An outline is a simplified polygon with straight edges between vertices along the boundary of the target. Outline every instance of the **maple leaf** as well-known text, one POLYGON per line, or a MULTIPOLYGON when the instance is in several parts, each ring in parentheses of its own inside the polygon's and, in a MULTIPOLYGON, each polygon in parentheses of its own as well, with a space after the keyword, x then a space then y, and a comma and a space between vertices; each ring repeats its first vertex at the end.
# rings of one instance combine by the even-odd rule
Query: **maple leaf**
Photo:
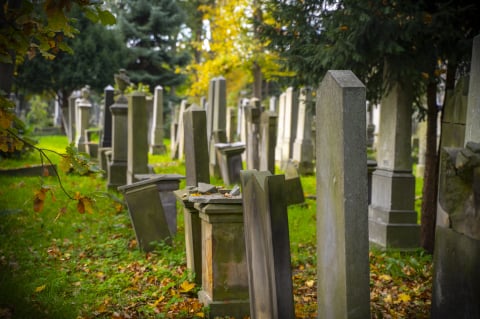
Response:
POLYGON ((194 287, 195 289, 195 283, 191 283, 187 281, 184 281, 180 286, 180 290, 179 288, 180 293, 186 293, 190 292, 194 287))

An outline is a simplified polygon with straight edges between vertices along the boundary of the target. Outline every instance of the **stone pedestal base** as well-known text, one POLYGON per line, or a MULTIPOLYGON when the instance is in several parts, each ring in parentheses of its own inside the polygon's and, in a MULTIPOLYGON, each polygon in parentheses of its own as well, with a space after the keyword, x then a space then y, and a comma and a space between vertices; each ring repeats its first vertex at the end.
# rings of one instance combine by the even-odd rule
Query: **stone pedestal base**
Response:
POLYGON ((117 161, 119 162, 113 162, 108 165, 108 178, 107 187, 116 189, 118 187, 126 184, 127 182, 127 161, 123 162, 117 161))
POLYGON ((199 296, 206 306, 210 306, 210 318, 221 316, 226 316, 238 318, 243 318, 250 314, 248 280, 244 234, 242 204, 204 204, 196 203, 195 207, 199 212, 199 216, 201 220, 202 268, 202 292, 199 296))
POLYGON ((209 307, 209 318, 213 318, 222 317, 227 313, 229 317, 236 318, 243 318, 248 317, 249 313, 249 299, 241 300, 229 300, 228 303, 221 301, 213 301, 211 297, 203 290, 198 292, 198 297, 200 302, 209 307))
POLYGON ((381 169, 376 169, 372 175, 372 196, 371 203, 369 207, 369 237, 370 243, 381 248, 407 249, 405 250, 418 248, 420 243, 420 227, 417 223, 417 214, 414 209, 415 183, 415 177, 409 172, 392 171, 381 169))

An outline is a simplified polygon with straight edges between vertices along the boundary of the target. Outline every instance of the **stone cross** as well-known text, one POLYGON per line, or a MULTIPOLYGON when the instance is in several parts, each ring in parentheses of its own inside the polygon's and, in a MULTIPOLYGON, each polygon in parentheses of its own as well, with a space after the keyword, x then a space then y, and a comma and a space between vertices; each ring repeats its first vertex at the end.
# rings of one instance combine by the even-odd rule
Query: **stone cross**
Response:
POLYGON ((317 118, 317 155, 316 170, 317 198, 323 199, 317 203, 317 256, 318 318, 355 318, 362 319, 370 317, 368 219, 367 200, 367 164, 365 132, 366 128, 365 87, 351 71, 328 71, 318 89, 316 110, 317 118))

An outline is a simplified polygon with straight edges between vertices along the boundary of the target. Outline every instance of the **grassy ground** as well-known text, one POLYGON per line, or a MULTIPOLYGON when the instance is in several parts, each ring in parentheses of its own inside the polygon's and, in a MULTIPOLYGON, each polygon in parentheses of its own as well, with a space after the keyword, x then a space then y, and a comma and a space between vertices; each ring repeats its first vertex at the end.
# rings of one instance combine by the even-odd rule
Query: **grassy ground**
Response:
MULTIPOLYGON (((105 181, 95 176, 83 177, 62 174, 62 179, 68 192, 88 194, 95 199, 93 213, 79 214, 75 203, 65 198, 53 177, 1 177, 0 190, 0 318, 201 318, 208 312, 196 299, 197 288, 192 283, 192 275, 186 270, 182 213, 178 215, 179 230, 172 247, 159 244, 154 252, 146 254, 138 250, 127 212, 116 198, 121 199, 121 195, 115 192, 106 193, 105 181), (33 193, 45 184, 51 185, 53 192, 48 192, 43 211, 36 214, 33 210, 33 193)), ((373 318, 428 318, 431 286, 431 258, 418 251, 407 253, 370 251, 371 310, 373 318)), ((296 318, 316 318, 316 273, 315 230, 316 201, 308 198, 305 204, 289 207, 289 220, 296 313, 296 318)), ((168 155, 150 156, 149 160, 158 173, 185 173, 184 164, 171 160, 168 155)), ((40 140, 40 146, 63 150, 66 144, 66 137, 45 137, 40 140)), ((315 195, 315 177, 301 178, 306 195, 315 195)), ((11 167, 20 164, 9 160, 0 162, 0 167, 11 167)), ((20 165, 35 162, 34 155, 20 165)), ((59 160, 52 155, 54 162, 59 160)))

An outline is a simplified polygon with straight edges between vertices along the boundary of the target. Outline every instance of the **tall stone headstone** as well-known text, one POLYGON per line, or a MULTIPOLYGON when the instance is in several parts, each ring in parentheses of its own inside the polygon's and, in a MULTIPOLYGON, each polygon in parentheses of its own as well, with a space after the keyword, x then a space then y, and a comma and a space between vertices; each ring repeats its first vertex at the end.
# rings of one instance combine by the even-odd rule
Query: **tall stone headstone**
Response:
POLYGON ((294 318, 294 309, 290 251, 287 209, 285 181, 284 175, 273 175, 269 172, 260 172, 248 170, 241 173, 242 184, 244 231, 246 248, 250 305, 250 315, 252 319, 265 318, 294 318))
POLYGON ((163 154, 166 150, 165 146, 163 142, 164 131, 163 122, 164 122, 163 115, 163 89, 160 85, 155 87, 153 106, 152 128, 151 131, 149 152, 152 154, 163 154))
POLYGON ((171 108, 171 116, 170 137, 170 154, 172 159, 177 159, 178 157, 178 152, 177 137, 179 125, 179 106, 176 105, 171 108))
POLYGON ((186 100, 182 100, 180 107, 179 114, 179 121, 176 140, 175 141, 178 146, 178 159, 182 160, 183 159, 184 159, 185 152, 184 148, 185 144, 184 133, 185 135, 184 129, 185 125, 184 124, 184 119, 183 115, 189 106, 186 100))
POLYGON ((259 171, 268 171, 272 174, 275 174, 275 148, 277 128, 277 114, 271 111, 266 111, 261 114, 260 123, 260 131, 259 154, 259 171))
POLYGON ((293 145, 296 137, 297 131, 298 109, 298 101, 297 92, 294 88, 290 87, 286 90, 285 100, 284 127, 283 139, 282 144, 282 159, 281 166, 284 166, 288 160, 292 159, 293 151, 293 145))
POLYGON ((128 115, 127 142, 128 146, 127 167, 127 184, 130 184, 139 180, 134 176, 137 174, 144 174, 149 173, 148 162, 148 124, 146 102, 145 94, 136 92, 128 96, 128 115))
POLYGON ((185 111, 183 115, 184 127, 185 155, 186 177, 186 185, 196 187, 199 182, 206 183, 210 183, 210 178, 208 166, 209 162, 207 137, 206 132, 206 111, 195 105, 193 105, 185 111))
POLYGON ((68 98, 68 106, 62 106, 62 110, 64 123, 64 127, 66 132, 69 143, 75 142, 76 114, 76 101, 80 96, 79 91, 74 91, 68 98))
POLYGON ((236 131, 237 127, 237 110, 233 107, 228 107, 227 110, 227 120, 226 125, 227 141, 231 143, 232 142, 236 141, 237 137, 236 131))
POLYGON ((318 91, 316 108, 317 120, 317 180, 317 197, 322 199, 317 205, 317 254, 318 318, 333 318, 370 318, 368 217, 367 194, 367 163, 365 131, 366 127, 365 116, 365 87, 351 71, 328 71, 321 83, 318 91))
POLYGON ((260 131, 260 117, 262 112, 261 101, 257 98, 251 98, 249 105, 245 108, 246 116, 247 138, 246 148, 247 156, 247 169, 259 169, 259 153, 260 131))
POLYGON ((292 157, 293 161, 297 163, 300 174, 314 174, 313 149, 313 142, 311 138, 312 130, 312 126, 311 122, 312 118, 312 91, 308 88, 302 88, 300 91, 299 100, 298 117, 296 138, 293 147, 293 153, 292 157))
POLYGON ((111 112, 110 107, 114 102, 114 88, 109 84, 104 90, 104 96, 103 127, 102 134, 99 147, 103 148, 112 147, 112 116, 111 112))
POLYGON ((110 188, 115 188, 127 184, 127 165, 128 147, 126 142, 128 138, 128 127, 127 123, 128 107, 127 100, 122 94, 110 108, 112 115, 112 151, 111 160, 108 164, 108 179, 107 186, 110 188))
MULTIPOLYGON (((212 117, 211 129, 209 137, 209 153, 210 175, 220 177, 220 169, 217 160, 215 145, 217 143, 227 143, 226 128, 226 80, 222 77, 218 77, 213 80, 213 108, 210 112, 214 113, 210 115, 208 109, 206 114, 212 117)), ((210 102, 209 107, 210 109, 210 102)), ((208 125, 208 118, 207 123, 208 125)))
POLYGON ((465 129, 465 147, 444 147, 441 152, 435 242, 431 319, 452 318, 480 318, 480 243, 480 127, 479 123, 480 105, 480 34, 474 38, 473 45, 468 100, 467 119, 465 129))
POLYGON ((111 160, 108 164, 108 177, 107 186, 110 188, 115 188, 127 184, 127 168, 128 150, 126 141, 128 140, 128 101, 124 94, 124 92, 130 81, 125 69, 120 69, 119 71, 115 76, 115 81, 120 90, 120 94, 115 103, 110 106, 110 109, 112 113, 112 149, 111 160))
POLYGON ((477 35, 474 39, 473 43, 472 58, 469 83, 468 104, 466 121, 465 138, 465 144, 470 141, 480 142, 480 35, 477 35))
POLYGON ((92 108, 92 104, 89 100, 90 91, 88 86, 81 89, 81 96, 76 102, 76 124, 75 145, 80 152, 86 152, 86 144, 87 140, 85 130, 89 127, 90 113, 92 108))
POLYGON ((284 134, 285 120, 285 109, 286 97, 286 93, 282 93, 279 98, 278 116, 277 125, 277 137, 275 153, 275 159, 279 164, 283 163, 289 159, 283 159, 283 154, 282 150, 284 134))
POLYGON ((382 98, 380 112, 380 124, 377 147, 377 167, 372 176, 372 196, 369 208, 369 234, 371 243, 381 248, 412 249, 419 247, 420 243, 420 227, 417 223, 417 214, 414 209, 415 197, 415 178, 412 172, 411 143, 412 107, 413 98, 411 88, 406 84, 396 83, 386 95, 382 98))

